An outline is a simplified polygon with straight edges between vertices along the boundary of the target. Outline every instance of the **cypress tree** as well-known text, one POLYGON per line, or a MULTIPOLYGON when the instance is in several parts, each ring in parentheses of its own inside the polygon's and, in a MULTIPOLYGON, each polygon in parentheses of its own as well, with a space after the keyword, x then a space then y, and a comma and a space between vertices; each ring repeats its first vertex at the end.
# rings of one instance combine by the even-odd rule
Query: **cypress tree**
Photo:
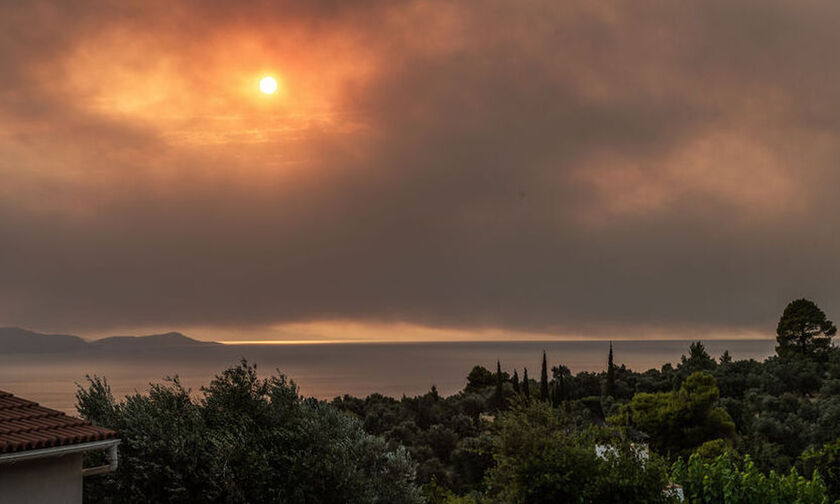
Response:
POLYGON ((518 373, 515 369, 514 372, 512 379, 513 392, 517 395, 521 394, 520 393, 520 385, 519 380, 518 373))
POLYGON ((568 395, 567 391, 565 373, 560 373, 557 379, 558 384, 558 388, 559 400, 563 401, 568 399, 568 395))
POLYGON ((605 395, 608 396, 614 396, 615 392, 615 368, 613 358, 613 349, 611 341, 609 350, 608 361, 607 377, 605 395))
POLYGON ((524 368, 523 379, 523 388, 526 404, 530 403, 530 387, 528 375, 527 368, 524 368))
POLYGON ((498 409, 503 409, 504 404, 503 391, 503 378, 499 360, 497 360, 496 384, 495 397, 495 402, 498 409))
POLYGON ((541 371, 540 386, 540 400, 544 402, 548 400, 549 398, 548 378, 547 371, 547 363, 546 354, 544 350, 543 352, 542 367, 541 371))

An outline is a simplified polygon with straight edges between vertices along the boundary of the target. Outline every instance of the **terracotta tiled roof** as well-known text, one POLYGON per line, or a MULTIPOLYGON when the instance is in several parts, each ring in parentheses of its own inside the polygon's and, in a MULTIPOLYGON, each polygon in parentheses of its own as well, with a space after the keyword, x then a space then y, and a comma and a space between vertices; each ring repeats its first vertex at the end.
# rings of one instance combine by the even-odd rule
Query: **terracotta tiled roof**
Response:
POLYGON ((94 426, 89 422, 65 414, 59 411, 43 407, 34 402, 23 399, 0 390, 0 454, 74 444, 116 438, 116 432, 94 426))

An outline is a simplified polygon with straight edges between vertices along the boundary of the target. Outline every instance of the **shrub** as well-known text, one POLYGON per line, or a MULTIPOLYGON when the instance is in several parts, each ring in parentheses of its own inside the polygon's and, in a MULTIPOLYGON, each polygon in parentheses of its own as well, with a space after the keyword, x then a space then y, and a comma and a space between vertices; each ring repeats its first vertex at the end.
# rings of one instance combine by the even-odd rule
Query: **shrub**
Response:
POLYGON ((799 475, 794 467, 787 475, 780 475, 773 471, 766 475, 759 471, 748 455, 741 459, 731 452, 726 452, 707 463, 699 454, 692 455, 686 464, 681 458, 674 465, 672 475, 673 481, 682 486, 687 503, 744 504, 758 503, 769 504, 825 504, 829 502, 825 485, 816 472, 811 480, 799 475))

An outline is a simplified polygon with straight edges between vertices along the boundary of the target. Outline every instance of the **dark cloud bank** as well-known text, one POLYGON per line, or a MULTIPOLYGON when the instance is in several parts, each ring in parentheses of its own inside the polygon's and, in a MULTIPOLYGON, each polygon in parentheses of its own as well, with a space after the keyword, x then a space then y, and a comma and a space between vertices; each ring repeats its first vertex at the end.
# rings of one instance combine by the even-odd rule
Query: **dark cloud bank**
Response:
POLYGON ((80 3, 67 11, 32 2, 0 2, 0 143, 8 153, 0 162, 0 323, 58 330, 100 330, 115 326, 251 325, 326 319, 409 322, 423 325, 607 334, 657 329, 768 330, 788 299, 809 295, 831 314, 840 311, 838 242, 840 134, 839 6, 831 1, 762 2, 726 0, 695 3, 659 2, 492 2, 466 3, 306 2, 306 8, 263 2, 182 4, 176 12, 162 5, 80 3), (240 183, 225 174, 261 166, 274 144, 217 155, 170 145, 153 125, 92 113, 43 81, 44 70, 66 59, 75 43, 107 29, 139 30, 167 44, 183 36, 198 39, 234 23, 269 31, 299 24, 313 37, 341 28, 377 60, 375 77, 345 86, 339 109, 365 125, 351 133, 313 129, 298 142, 307 153, 299 176, 240 183), (161 170, 174 174, 163 183, 153 175, 161 170))

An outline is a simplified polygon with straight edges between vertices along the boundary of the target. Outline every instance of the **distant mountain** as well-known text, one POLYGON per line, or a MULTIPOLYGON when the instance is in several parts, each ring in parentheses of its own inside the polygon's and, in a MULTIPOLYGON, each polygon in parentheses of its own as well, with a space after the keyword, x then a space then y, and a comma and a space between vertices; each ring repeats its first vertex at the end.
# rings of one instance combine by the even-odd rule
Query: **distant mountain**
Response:
POLYGON ((0 332, 0 353, 39 353, 75 351, 84 350, 88 344, 85 340, 79 337, 70 335, 42 334, 15 327, 1 327, 0 332))
POLYGON ((104 348, 165 348, 195 346, 219 345, 220 343, 195 340, 177 332, 169 332, 169 333, 141 336, 114 336, 92 341, 91 345, 104 348))
POLYGON ((0 353, 10 354, 19 353, 47 353, 80 352, 88 350, 120 350, 127 349, 136 350, 166 348, 176 348, 221 345, 218 343, 195 340, 180 333, 174 332, 144 336, 119 336, 109 337, 89 342, 77 336, 67 335, 43 334, 15 327, 0 328, 0 353))

